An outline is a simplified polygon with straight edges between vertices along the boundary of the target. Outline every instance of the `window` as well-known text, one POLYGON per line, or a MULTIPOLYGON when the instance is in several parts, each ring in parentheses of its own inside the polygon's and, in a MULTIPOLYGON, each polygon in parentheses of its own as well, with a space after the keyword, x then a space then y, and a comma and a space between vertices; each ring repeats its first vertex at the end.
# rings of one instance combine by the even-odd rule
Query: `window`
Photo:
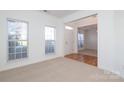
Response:
POLYGON ((81 48, 83 48, 84 42, 84 34, 80 33, 78 33, 78 46, 79 50, 81 48))
POLYGON ((13 60, 18 59, 25 58, 27 57, 28 43, 27 36, 28 24, 26 22, 14 20, 9 19, 7 20, 8 24, 8 60, 13 60))
POLYGON ((55 28, 54 27, 46 26, 45 29, 45 54, 55 53, 55 28))

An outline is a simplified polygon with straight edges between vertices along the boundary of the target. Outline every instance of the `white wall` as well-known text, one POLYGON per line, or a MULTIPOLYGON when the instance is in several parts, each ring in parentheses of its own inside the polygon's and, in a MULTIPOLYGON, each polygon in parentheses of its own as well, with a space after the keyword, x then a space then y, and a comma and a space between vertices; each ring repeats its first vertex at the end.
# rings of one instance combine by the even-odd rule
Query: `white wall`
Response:
POLYGON ((117 73, 113 70, 115 65, 115 63, 114 65, 115 57, 115 40, 114 42, 115 38, 114 35, 115 37, 114 22, 114 11, 100 11, 98 14, 98 58, 99 56, 98 61, 98 67, 104 69, 117 73))
POLYGON ((64 32, 65 33, 64 36, 64 55, 70 54, 73 53, 78 53, 78 48, 77 43, 78 45, 77 41, 77 37, 78 33, 77 35, 78 30, 76 25, 74 26, 70 26, 73 27, 73 30, 70 31, 65 29, 64 32), (71 35, 70 36, 70 34, 71 34, 71 35))
POLYGON ((34 63, 53 58, 63 56, 63 37, 64 25, 61 20, 54 17, 38 11, 0 11, 0 70, 4 70, 29 64, 34 63), (27 59, 19 60, 16 62, 11 63, 7 63, 7 18, 10 18, 19 20, 23 20, 29 22, 29 57, 27 59), (44 53, 45 48, 44 43, 44 27, 45 25, 56 26, 57 33, 57 37, 56 38, 57 42, 56 49, 57 47, 56 53, 55 55, 51 55, 45 56, 44 53))
POLYGON ((67 55, 73 53, 74 53, 74 30, 65 30, 64 40, 65 38, 64 45, 65 45, 64 48, 64 54, 67 55))
POLYGON ((93 30, 90 29, 86 31, 82 30, 84 29, 79 29, 78 31, 83 34, 84 34, 84 44, 82 49, 80 49, 78 50, 89 49, 97 50, 97 40, 98 42, 97 35, 97 29, 91 29, 93 30))
POLYGON ((115 11, 115 17, 114 15, 115 19, 115 38, 116 36, 115 41, 115 55, 116 53, 115 57, 116 58, 115 62, 116 60, 114 70, 118 73, 124 77, 124 41, 123 43, 124 39, 124 10, 120 11, 115 11))

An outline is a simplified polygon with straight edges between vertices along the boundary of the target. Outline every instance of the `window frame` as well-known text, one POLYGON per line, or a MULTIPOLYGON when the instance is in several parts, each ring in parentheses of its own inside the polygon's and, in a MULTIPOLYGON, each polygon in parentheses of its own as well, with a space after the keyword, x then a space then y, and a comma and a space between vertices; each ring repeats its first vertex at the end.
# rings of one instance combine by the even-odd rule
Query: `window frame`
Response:
MULTIPOLYGON (((7 18, 6 21, 7 22, 7 63, 11 63, 11 62, 19 62, 20 60, 22 61, 29 58, 29 22, 28 21, 20 20, 19 19, 7 18), (26 52, 27 53, 27 57, 24 57, 24 58, 19 58, 19 59, 17 59, 16 58, 12 60, 9 60, 9 41, 11 41, 9 39, 8 21, 10 20, 10 21, 22 22, 27 24, 27 40, 24 40, 24 41, 27 41, 27 52, 26 52)), ((23 40, 22 41, 23 41, 23 40)))
POLYGON ((82 33, 78 32, 77 36, 78 40, 78 49, 80 49, 84 48, 84 33, 82 33), (81 35, 83 35, 83 40, 79 40, 79 35, 83 34, 81 35), (81 43, 79 42, 83 41, 82 47, 81 48, 81 43))
POLYGON ((57 46, 56 48, 57 44, 56 40, 57 42, 56 37, 56 26, 46 25, 44 27, 44 55, 46 56, 47 54, 47 56, 51 55, 55 55, 56 53, 57 48, 56 50, 57 46), (47 53, 46 55, 45 48, 46 43, 45 40, 46 42, 45 37, 45 27, 49 27, 54 28, 54 36, 55 44, 54 49, 55 47, 54 51, 55 49, 54 53, 47 53))

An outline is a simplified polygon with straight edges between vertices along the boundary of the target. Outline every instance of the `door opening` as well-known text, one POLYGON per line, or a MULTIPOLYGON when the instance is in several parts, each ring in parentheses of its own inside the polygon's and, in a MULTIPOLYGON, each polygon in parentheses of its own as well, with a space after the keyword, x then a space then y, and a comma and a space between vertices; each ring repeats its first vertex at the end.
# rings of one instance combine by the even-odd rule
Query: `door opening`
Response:
MULTIPOLYGON (((71 53, 68 55, 66 55, 66 57, 71 58, 77 60, 81 62, 83 62, 90 65, 97 66, 97 51, 98 53, 97 44, 98 46, 97 40, 98 42, 97 37, 97 15, 94 15, 86 17, 85 18, 74 21, 66 24, 67 25, 73 28, 74 28, 72 32, 73 32, 73 36, 69 39, 72 39, 73 40, 73 44, 70 45, 71 48, 73 45, 74 50, 73 48, 73 53, 71 53)), ((69 38, 69 35, 68 36, 69 38)))

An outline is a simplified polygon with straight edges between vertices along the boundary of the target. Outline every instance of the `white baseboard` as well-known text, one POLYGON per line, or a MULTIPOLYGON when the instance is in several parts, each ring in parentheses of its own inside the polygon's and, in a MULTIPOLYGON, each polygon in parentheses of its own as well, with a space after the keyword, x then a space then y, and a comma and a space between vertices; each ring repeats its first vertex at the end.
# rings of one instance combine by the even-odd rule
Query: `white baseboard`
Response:
POLYGON ((5 65, 1 65, 0 68, 0 72, 3 71, 10 70, 16 68, 22 67, 33 64, 42 62, 53 59, 60 57, 64 57, 62 56, 52 56, 54 57, 49 57, 47 58, 34 61, 31 61, 27 59, 27 60, 21 62, 7 63, 5 65))

